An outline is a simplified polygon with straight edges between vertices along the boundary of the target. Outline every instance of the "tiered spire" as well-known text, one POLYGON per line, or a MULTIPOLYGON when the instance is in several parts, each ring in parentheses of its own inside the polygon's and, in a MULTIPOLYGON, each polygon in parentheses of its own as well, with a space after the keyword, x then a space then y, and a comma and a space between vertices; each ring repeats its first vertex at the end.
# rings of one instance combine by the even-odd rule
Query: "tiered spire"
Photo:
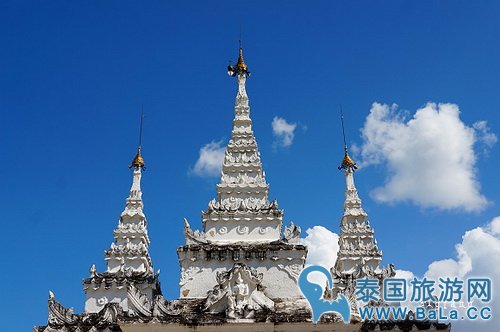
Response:
POLYGON ((265 179, 260 156, 253 130, 246 84, 249 73, 248 67, 243 60, 243 50, 240 45, 238 63, 228 68, 229 75, 237 78, 238 88, 234 108, 234 115, 231 138, 227 146, 218 185, 216 198, 208 203, 208 209, 202 212, 203 231, 192 230, 188 221, 184 220, 185 245, 177 249, 181 269, 180 288, 181 299, 205 299, 203 313, 216 313, 225 315, 230 322, 247 322, 254 321, 262 310, 274 310, 274 299, 278 299, 288 313, 293 312, 287 308, 295 307, 303 298, 297 284, 297 278, 304 265, 307 252, 306 247, 299 243, 300 227, 292 224, 288 227, 283 227, 283 211, 278 209, 277 202, 268 200, 269 186, 265 179), (254 292, 266 287, 266 294, 254 292))
POLYGON ((343 273, 351 273, 355 271, 359 268, 367 267, 372 270, 378 269, 382 258, 382 253, 378 248, 376 240, 374 238, 374 232, 369 223, 368 216, 362 207, 362 202, 358 194, 354 181, 354 173, 358 166, 349 155, 346 143, 342 111, 341 113, 341 119, 344 142, 344 157, 341 164, 338 168, 345 170, 346 186, 343 216, 341 220, 341 229, 339 241, 339 250, 335 267, 335 271, 343 273))
MULTIPOLYGON (((154 292, 160 288, 157 280, 157 276, 154 272, 152 263, 148 249, 150 242, 147 229, 147 220, 143 210, 144 206, 142 198, 141 179, 145 163, 141 153, 142 119, 141 114, 141 131, 137 153, 129 167, 133 169, 133 179, 129 194, 126 200, 125 207, 120 216, 117 228, 113 231, 114 241, 104 254, 107 267, 105 272, 101 273, 97 272, 94 264, 90 270, 90 277, 83 281, 84 287, 87 294, 85 312, 99 312, 107 302, 126 301, 127 297, 127 285, 134 284, 140 286, 150 299, 154 292)), ((128 310, 127 302, 123 302, 123 310, 128 310)))
POLYGON ((374 232, 370 225, 367 214, 362 207, 362 202, 358 195, 354 180, 354 164, 347 152, 342 163, 348 166, 345 168, 346 186, 343 216, 341 220, 341 228, 339 242, 339 250, 335 267, 336 270, 343 273, 350 272, 354 272, 357 268, 361 268, 366 266, 373 270, 377 270, 382 258, 382 252, 378 249, 377 242, 374 237, 374 232))
POLYGON ((140 152, 140 146, 138 152, 132 163, 133 171, 133 180, 129 195, 126 201, 125 210, 121 213, 118 227, 113 231, 115 240, 110 247, 105 253, 107 265, 107 272, 114 273, 121 271, 130 271, 131 274, 153 274, 153 269, 148 249, 150 242, 147 230, 147 222, 146 217, 143 212, 144 205, 142 199, 141 183, 142 171, 145 164, 140 152))
POLYGON ((143 211, 144 205, 142 199, 141 183, 142 171, 145 166, 145 162, 141 154, 142 133, 144 114, 142 110, 141 116, 138 150, 129 168, 133 168, 133 180, 129 195, 126 201, 126 205, 124 210, 121 214, 118 227, 114 232, 115 241, 111 245, 110 249, 105 252, 107 267, 107 272, 129 271, 129 275, 138 274, 145 276, 154 274, 151 259, 148 251, 148 247, 150 243, 147 230, 147 221, 143 211))
POLYGON ((226 151, 222 169, 220 182, 217 186, 217 198, 209 202, 208 210, 203 213, 203 223, 207 236, 207 240, 218 241, 246 241, 259 240, 266 241, 271 239, 278 240, 280 229, 282 212, 278 210, 275 202, 270 202, 268 198, 269 186, 266 181, 255 137, 253 131, 250 113, 249 99, 246 92, 246 80, 250 73, 243 59, 243 50, 240 46, 237 64, 228 68, 228 74, 238 79, 238 90, 235 102, 233 126, 231 139, 228 144, 226 151), (251 223, 260 221, 265 230, 258 227, 259 231, 250 228, 257 226, 251 223), (226 221, 240 221, 237 223, 231 223, 226 221), (272 226, 273 231, 266 227, 272 226))
POLYGON ((249 99, 246 92, 246 82, 248 69, 243 60, 242 50, 240 47, 240 53, 238 63, 235 67, 235 71, 238 81, 238 91, 235 103, 233 126, 231 138, 228 144, 223 165, 220 183, 217 187, 218 201, 223 205, 232 210, 249 208, 250 209, 260 208, 268 204, 268 191, 269 187, 266 182, 255 137, 254 136, 250 114, 249 99))
POLYGON ((348 299, 351 309, 351 322, 361 321, 357 307, 355 291, 355 283, 357 279, 368 277, 378 279, 381 283, 384 278, 394 276, 395 272, 392 264, 382 269, 381 270, 380 265, 382 258, 382 251, 378 249, 377 241, 374 237, 374 231, 370 225, 367 214, 362 207, 362 202, 358 194, 354 181, 354 172, 358 168, 355 162, 349 155, 346 143, 343 119, 343 115, 341 112, 341 118, 344 143, 344 157, 339 168, 345 170, 346 186, 344 205, 344 211, 340 224, 339 249, 335 266, 331 268, 331 271, 334 282, 333 287, 326 286, 323 296, 326 299, 336 299, 339 294, 343 294, 348 299))

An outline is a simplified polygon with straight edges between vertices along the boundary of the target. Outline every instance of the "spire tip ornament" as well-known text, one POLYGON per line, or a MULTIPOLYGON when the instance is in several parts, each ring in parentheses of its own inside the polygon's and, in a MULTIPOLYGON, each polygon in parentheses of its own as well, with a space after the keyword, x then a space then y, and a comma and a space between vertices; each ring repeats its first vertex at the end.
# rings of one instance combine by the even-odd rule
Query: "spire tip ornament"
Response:
POLYGON ((129 168, 144 168, 145 166, 145 162, 141 154, 141 148, 139 145, 138 150, 136 155, 132 161, 131 165, 129 165, 129 168))
POLYGON ((347 171, 349 169, 353 171, 357 170, 358 168, 357 164, 355 163, 349 155, 347 151, 347 149, 345 149, 345 152, 344 157, 341 164, 338 168, 339 170, 344 169, 347 171))

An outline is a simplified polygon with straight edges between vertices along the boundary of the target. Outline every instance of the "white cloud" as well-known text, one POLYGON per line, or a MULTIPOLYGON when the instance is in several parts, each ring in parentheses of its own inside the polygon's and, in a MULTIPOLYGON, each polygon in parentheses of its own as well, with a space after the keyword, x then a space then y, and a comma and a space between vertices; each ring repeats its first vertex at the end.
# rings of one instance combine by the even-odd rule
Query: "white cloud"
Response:
POLYGON ((491 147, 496 141, 496 135, 489 133, 486 121, 481 121, 470 127, 463 123, 459 116, 460 112, 457 105, 428 103, 425 107, 418 109, 409 120, 408 113, 398 112, 397 105, 388 106, 384 104, 374 103, 362 129, 363 144, 360 148, 362 159, 361 166, 383 163, 387 165, 388 177, 386 183, 370 193, 377 201, 390 203, 408 201, 423 207, 432 207, 440 209, 459 209, 467 211, 481 211, 487 204, 487 200, 480 192, 480 185, 476 177, 474 144, 479 140, 491 147))
POLYGON ((213 141, 200 148, 199 157, 194 167, 191 171, 192 174, 202 177, 214 177, 220 175, 221 170, 225 154, 225 147, 220 145, 222 145, 222 141, 217 142, 213 141))
POLYGON ((495 217, 488 226, 488 231, 492 234, 496 236, 500 236, 500 217, 495 217))
MULTIPOLYGON (((322 226, 315 226, 306 230, 307 235, 306 238, 301 239, 301 243, 308 247, 308 252, 306 261, 306 265, 319 265, 324 267, 328 270, 333 267, 336 261, 339 248, 338 243, 339 235, 322 226)), ((327 278, 318 272, 313 272, 308 278, 309 280, 318 284, 324 286, 327 278)))
POLYGON ((306 230, 307 236, 301 240, 301 243, 308 247, 308 252, 306 264, 311 265, 320 265, 328 269, 334 266, 339 248, 338 244, 339 236, 335 233, 322 226, 314 226, 306 230))
POLYGON ((487 121, 481 120, 483 121, 478 121, 473 124, 473 128, 475 129, 476 133, 477 140, 482 143, 488 148, 494 147, 493 146, 498 140, 497 136, 493 133, 490 132, 490 128, 488 126, 487 121))
MULTIPOLYGON (((500 238, 500 217, 496 217, 490 223, 483 227, 479 227, 468 231, 463 235, 461 243, 456 245, 457 258, 453 259, 447 259, 436 261, 430 264, 425 275, 433 280, 438 280, 439 277, 456 276, 463 280, 469 277, 488 277, 492 279, 492 301, 490 305, 492 309, 492 319, 486 323, 461 321, 452 323, 454 331, 468 331, 472 330, 489 331, 498 331, 498 326, 500 323, 500 287, 498 287, 500 280, 500 238)), ((476 300, 475 305, 480 305, 479 301, 476 300)))
POLYGON ((285 147, 291 146, 293 142, 294 136, 294 132, 298 124, 293 123, 289 123, 283 118, 275 116, 273 119, 272 124, 273 133, 276 138, 275 144, 285 147))

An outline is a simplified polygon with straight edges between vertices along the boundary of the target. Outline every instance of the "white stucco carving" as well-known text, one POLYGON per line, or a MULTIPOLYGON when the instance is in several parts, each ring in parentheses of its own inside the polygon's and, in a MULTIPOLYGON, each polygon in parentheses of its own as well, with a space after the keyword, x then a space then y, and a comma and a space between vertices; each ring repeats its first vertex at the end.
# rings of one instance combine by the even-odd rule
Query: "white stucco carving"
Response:
POLYGON ((229 271, 219 272, 216 274, 217 284, 212 290, 210 290, 204 304, 204 311, 216 313, 225 311, 227 316, 230 321, 241 322, 251 322, 255 316, 256 311, 263 310, 271 311, 274 310, 274 302, 264 294, 262 284, 263 274, 254 269, 249 267, 244 264, 236 263, 229 271))

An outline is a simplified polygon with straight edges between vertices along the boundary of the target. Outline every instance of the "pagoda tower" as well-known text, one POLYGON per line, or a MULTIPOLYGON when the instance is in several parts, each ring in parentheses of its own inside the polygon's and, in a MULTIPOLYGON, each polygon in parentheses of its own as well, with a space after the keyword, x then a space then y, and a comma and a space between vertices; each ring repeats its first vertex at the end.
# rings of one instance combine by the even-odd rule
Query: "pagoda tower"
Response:
POLYGON ((351 306, 351 320, 355 321, 359 320, 359 316, 355 293, 355 280, 363 278, 378 279, 381 286, 384 278, 393 277, 395 273, 394 265, 390 264, 383 268, 379 267, 382 260, 382 252, 378 247, 377 241, 374 235, 374 231, 370 224, 368 216, 364 210, 354 182, 354 173, 358 168, 356 164, 349 155, 345 139, 345 135, 342 114, 341 118, 344 141, 344 157, 341 164, 337 169, 344 170, 346 185, 344 200, 344 211, 340 221, 339 249, 335 266, 331 268, 334 283, 332 288, 327 284, 324 294, 324 299, 333 299, 337 298, 338 294, 344 294, 349 301, 351 306))
POLYGON ((347 273, 354 273, 357 269, 361 268, 373 270, 377 270, 382 259, 382 251, 378 249, 377 242, 374 236, 374 231, 369 222, 367 214, 362 207, 362 202, 358 194, 354 181, 354 172, 357 168, 356 164, 351 158, 348 153, 347 148, 345 148, 345 154, 339 169, 345 169, 346 187, 344 205, 344 212, 341 220, 339 242, 339 250, 334 268, 336 272, 347 273))
POLYGON ((152 262, 148 249, 150 242, 147 229, 147 220, 143 210, 144 205, 142 200, 141 179, 145 163, 141 153, 141 148, 139 143, 138 151, 129 168, 133 168, 133 180, 129 195, 126 200, 125 208, 120 216, 117 228, 113 231, 114 241, 104 254, 107 267, 105 272, 97 272, 94 264, 90 269, 90 277, 83 280, 83 284, 86 295, 85 313, 98 313, 109 303, 118 303, 123 313, 132 313, 135 309, 131 299, 132 293, 138 290, 150 300, 160 292, 158 278, 158 274, 154 273, 152 262))
POLYGON ((228 67, 228 74, 237 79, 238 89, 235 102, 232 134, 226 150, 216 197, 208 203, 208 209, 202 212, 202 231, 193 231, 188 221, 184 220, 186 244, 177 249, 181 269, 180 288, 180 300, 202 299, 204 303, 204 312, 221 313, 230 321, 254 321, 258 311, 275 311, 277 307, 303 300, 302 295, 297 285, 297 279, 304 265, 307 252, 305 245, 299 244, 300 228, 292 224, 283 230, 283 210, 278 209, 278 202, 269 200, 269 187, 262 167, 261 158, 253 131, 250 113, 249 99, 246 92, 246 82, 251 73, 244 60, 241 44, 236 65, 228 67))

